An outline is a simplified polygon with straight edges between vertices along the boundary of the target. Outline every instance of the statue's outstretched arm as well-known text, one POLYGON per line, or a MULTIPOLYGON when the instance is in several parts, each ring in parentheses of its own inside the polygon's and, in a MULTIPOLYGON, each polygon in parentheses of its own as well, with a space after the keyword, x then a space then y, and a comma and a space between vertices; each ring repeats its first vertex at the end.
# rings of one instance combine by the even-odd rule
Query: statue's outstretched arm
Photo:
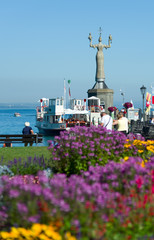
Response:
POLYGON ((110 35, 109 34, 108 45, 104 45, 104 46, 106 49, 111 47, 112 40, 112 36, 110 35))
POLYGON ((92 38, 91 33, 89 33, 89 37, 88 38, 90 42, 90 47, 96 48, 97 46, 98 45, 93 45, 92 42, 92 38))
POLYGON ((97 43, 96 45, 92 45, 92 42, 90 42, 90 47, 95 48, 97 47, 97 43))

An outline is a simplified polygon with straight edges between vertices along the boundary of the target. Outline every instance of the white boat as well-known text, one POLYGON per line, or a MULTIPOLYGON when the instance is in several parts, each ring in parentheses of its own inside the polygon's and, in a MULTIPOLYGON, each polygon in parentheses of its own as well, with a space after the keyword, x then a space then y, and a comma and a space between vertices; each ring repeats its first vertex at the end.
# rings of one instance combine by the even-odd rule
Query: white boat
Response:
POLYGON ((16 112, 15 114, 14 112, 14 116, 17 117, 21 117, 21 114, 16 112))
POLYGON ((65 130, 66 130, 66 121, 65 123, 62 116, 64 115, 63 99, 61 98, 62 99, 56 98, 58 99, 51 99, 43 98, 41 99, 40 100, 41 106, 36 108, 36 126, 41 134, 48 135, 58 134, 60 131, 65 130))
POLYGON ((99 103, 95 107, 92 103, 91 107, 89 104, 89 108, 90 109, 86 110, 86 100, 76 99, 71 99, 70 104, 70 108, 65 110, 64 106, 64 102, 63 98, 61 98, 49 99, 43 98, 38 101, 42 104, 40 104, 40 107, 37 107, 36 114, 36 126, 41 134, 48 135, 57 135, 62 131, 70 129, 70 127, 73 127, 77 125, 80 126, 89 126, 92 124, 98 125, 98 124, 100 117, 100 112, 101 108, 97 106, 100 104, 99 103))

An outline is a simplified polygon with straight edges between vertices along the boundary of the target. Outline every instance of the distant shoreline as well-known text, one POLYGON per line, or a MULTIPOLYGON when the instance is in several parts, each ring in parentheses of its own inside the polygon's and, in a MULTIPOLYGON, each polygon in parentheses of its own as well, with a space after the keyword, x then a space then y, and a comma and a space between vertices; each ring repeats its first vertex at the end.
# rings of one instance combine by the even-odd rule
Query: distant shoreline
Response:
MULTIPOLYGON (((41 104, 38 103, 0 103, 0 109, 37 109, 35 108, 41 104)), ((118 102, 114 103, 114 106, 118 108, 119 110, 123 108, 122 103, 118 102)), ((141 102, 135 102, 135 108, 141 108, 142 110, 141 102)))
POLYGON ((21 104, 23 105, 15 104, 0 104, 0 109, 36 109, 37 105, 35 104, 21 104))

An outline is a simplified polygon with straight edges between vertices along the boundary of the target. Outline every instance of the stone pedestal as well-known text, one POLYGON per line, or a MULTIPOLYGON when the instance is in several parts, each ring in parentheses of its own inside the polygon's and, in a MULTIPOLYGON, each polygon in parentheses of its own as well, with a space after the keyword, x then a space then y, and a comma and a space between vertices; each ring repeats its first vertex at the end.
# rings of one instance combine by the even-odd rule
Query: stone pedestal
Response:
POLYGON ((100 100, 100 104, 108 113, 108 107, 114 106, 113 105, 113 97, 114 91, 111 89, 108 88, 102 89, 97 88, 99 89, 92 88, 94 89, 90 89, 86 92, 88 93, 88 98, 94 96, 99 98, 100 100))

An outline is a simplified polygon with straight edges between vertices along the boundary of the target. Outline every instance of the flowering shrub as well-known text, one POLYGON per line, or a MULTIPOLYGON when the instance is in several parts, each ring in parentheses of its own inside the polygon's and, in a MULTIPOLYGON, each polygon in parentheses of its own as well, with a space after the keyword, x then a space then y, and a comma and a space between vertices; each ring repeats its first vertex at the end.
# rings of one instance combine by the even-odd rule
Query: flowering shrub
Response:
MULTIPOLYGON (((51 226, 52 225, 48 226, 43 224, 37 224, 37 223, 32 225, 31 229, 20 228, 16 228, 12 227, 10 232, 3 232, 5 231, 0 232, 0 239, 7 240, 14 240, 18 239, 23 240, 27 239, 28 240, 33 240, 35 239, 40 240, 44 239, 45 240, 62 240, 62 239, 61 235, 57 232, 55 227, 51 226)), ((65 240, 76 240, 76 238, 72 236, 71 235, 68 231, 63 238, 65 240)))
POLYGON ((122 237, 117 239, 126 239, 126 230, 129 225, 129 234, 132 233, 136 236, 140 236, 151 233, 153 228, 153 224, 154 210, 153 206, 154 196, 154 157, 150 157, 143 168, 140 164, 143 159, 139 158, 129 158, 126 162, 123 160, 119 163, 111 161, 104 166, 90 166, 88 171, 82 173, 80 176, 72 175, 68 178, 65 174, 56 174, 51 178, 47 178, 42 171, 38 175, 38 181, 36 181, 36 177, 32 176, 16 176, 10 179, 9 176, 2 176, 0 179, 0 225, 1 229, 7 229, 12 226, 28 228, 35 223, 49 224, 51 222, 60 222, 61 225, 59 231, 62 234, 69 232, 78 239, 102 239, 102 237, 110 236, 108 239, 114 239, 110 235, 112 229, 116 235, 121 231, 122 237))
POLYGON ((60 173, 66 173, 67 175, 74 174, 79 174, 81 170, 86 171, 90 165, 94 166, 97 164, 101 165, 105 165, 109 160, 119 161, 120 157, 119 157, 123 152, 124 148, 124 144, 126 140, 126 136, 119 132, 114 131, 110 131, 100 126, 98 127, 93 126, 89 128, 85 127, 79 127, 71 128, 70 131, 61 132, 60 136, 56 137, 57 145, 53 145, 51 141, 49 149, 51 151, 53 158, 52 162, 53 170, 60 173))
POLYGON ((113 112, 117 110, 117 108, 115 107, 109 107, 108 110, 109 112, 113 112))
MULTIPOLYGON (((1 168, 3 168, 3 173, 5 170, 5 174, 17 174, 21 175, 30 174, 37 174, 38 171, 43 170, 49 168, 51 168, 51 163, 50 159, 44 159, 44 157, 35 157, 37 156, 33 157, 35 158, 29 157, 25 160, 23 162, 20 158, 18 159, 15 158, 13 161, 8 161, 7 165, 4 170, 4 166, 0 168, 0 176, 1 174, 1 168), (6 168, 7 167, 7 170, 6 168)), ((3 164, 3 160, 2 158, 0 164, 4 165, 3 164)))
POLYGON ((131 139, 132 138, 126 140, 127 143, 123 146, 125 146, 125 151, 127 154, 127 156, 134 156, 132 155, 140 156, 145 159, 147 159, 149 156, 154 155, 154 141, 150 140, 146 141, 143 139, 142 140, 136 139, 131 140, 131 139))
POLYGON ((80 174, 81 170, 87 171, 90 166, 96 166, 96 164, 103 166, 108 162, 112 160, 118 162, 123 158, 127 156, 139 156, 145 159, 152 155, 154 152, 154 141, 147 141, 140 135, 129 134, 127 139, 125 135, 117 131, 109 131, 102 127, 96 127, 94 126, 90 128, 84 127, 76 127, 66 132, 62 132, 60 136, 56 138, 56 145, 51 142, 49 149, 52 154, 52 168, 54 172, 65 173, 69 176, 69 175, 74 174, 80 174))
POLYGON ((130 102, 127 102, 122 105, 127 109, 132 107, 134 105, 130 102))
POLYGON ((143 141, 145 141, 145 138, 140 134, 136 134, 130 133, 127 135, 127 139, 128 139, 133 142, 135 139, 143 141))

